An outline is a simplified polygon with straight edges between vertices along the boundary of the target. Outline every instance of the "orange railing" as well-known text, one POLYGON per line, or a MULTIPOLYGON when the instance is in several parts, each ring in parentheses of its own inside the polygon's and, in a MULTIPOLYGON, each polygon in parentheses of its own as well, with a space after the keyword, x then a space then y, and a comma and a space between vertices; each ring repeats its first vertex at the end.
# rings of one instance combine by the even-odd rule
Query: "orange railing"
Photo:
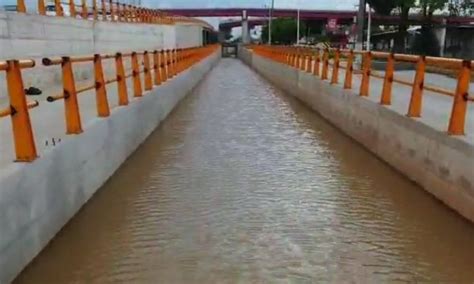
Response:
MULTIPOLYGON (((138 98, 144 96, 144 91, 148 91, 186 70, 211 54, 218 48, 215 44, 203 47, 169 50, 159 50, 109 54, 98 54, 91 56, 61 57, 55 58, 43 58, 42 63, 46 66, 60 65, 62 71, 63 93, 47 97, 48 102, 63 100, 65 108, 66 134, 79 134, 83 132, 81 120, 81 114, 78 102, 78 94, 95 89, 97 113, 98 117, 108 117, 110 113, 106 86, 113 83, 117 83, 118 106, 125 106, 129 104, 129 98, 127 84, 127 78, 132 78, 133 90, 133 96, 138 98), (91 63, 94 67, 94 81, 88 85, 77 87, 72 66, 79 63, 91 63), (104 77, 103 60, 115 60, 115 76, 111 78, 104 77), (130 60, 131 72, 126 72, 123 64, 126 59, 130 60)), ((13 138, 16 152, 16 161, 31 162, 37 158, 36 146, 28 110, 39 105, 37 101, 27 102, 23 85, 21 68, 34 68, 36 62, 32 60, 11 60, 4 62, 0 61, 0 71, 6 71, 9 100, 9 107, 0 111, 0 118, 10 116, 12 121, 13 138)))
POLYGON ((38 106, 38 101, 28 102, 25 96, 21 68, 31 68, 35 66, 35 62, 32 60, 10 60, 8 61, 0 61, 0 71, 5 71, 10 105, 7 109, 0 110, 0 118, 8 116, 11 117, 13 132, 13 138, 15 147, 16 159, 18 161, 26 162, 33 161, 37 156, 37 155, 31 123, 28 110, 38 106))
POLYGON ((324 80, 330 80, 331 85, 339 83, 339 69, 345 69, 344 88, 352 90, 353 74, 361 74, 361 80, 359 91, 359 96, 369 96, 371 77, 378 78, 383 80, 382 92, 380 96, 380 104, 385 105, 391 105, 392 97, 393 83, 401 84, 412 88, 407 114, 408 117, 422 117, 422 102, 424 90, 443 95, 453 97, 453 102, 447 132, 451 135, 464 135, 468 103, 474 101, 474 97, 469 96, 469 87, 473 61, 468 60, 399 54, 383 52, 376 52, 358 51, 343 49, 322 49, 303 47, 254 45, 250 47, 257 54, 307 72, 310 72, 324 80), (428 66, 435 66, 455 71, 458 75, 456 89, 453 91, 425 84, 425 71, 428 66), (413 81, 395 77, 394 71, 396 62, 408 62, 416 64, 416 72, 413 81), (386 60, 385 75, 372 70, 372 62, 374 58, 386 60), (360 70, 353 68, 356 56, 362 56, 362 62, 360 70), (332 70, 330 74, 329 66, 332 70))
POLYGON ((207 27, 212 28, 209 24, 198 19, 183 17, 179 17, 167 14, 160 10, 147 8, 118 2, 111 0, 37 0, 37 10, 29 9, 25 3, 25 0, 17 0, 17 12, 22 13, 29 13, 34 12, 43 15, 49 15, 61 17, 68 16, 74 18, 79 18, 93 20, 98 20, 116 22, 143 23, 158 24, 173 24, 176 22, 191 22, 197 24, 201 24, 207 27))

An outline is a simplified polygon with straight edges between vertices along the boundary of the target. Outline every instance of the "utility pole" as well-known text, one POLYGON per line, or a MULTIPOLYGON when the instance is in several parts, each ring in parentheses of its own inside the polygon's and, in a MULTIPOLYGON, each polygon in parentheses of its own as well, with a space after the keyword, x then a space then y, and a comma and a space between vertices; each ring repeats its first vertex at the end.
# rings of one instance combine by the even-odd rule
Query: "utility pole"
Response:
POLYGON ((362 50, 363 48, 364 34, 364 25, 365 15, 366 5, 365 0, 359 0, 359 7, 357 19, 357 28, 356 45, 355 49, 358 50, 362 50))
POLYGON ((368 11, 368 20, 367 33, 367 37, 366 50, 369 51, 370 51, 371 43, 371 23, 372 25, 371 9, 370 4, 367 3, 368 11))
POLYGON ((268 44, 271 45, 272 43, 272 23, 274 4, 274 0, 272 0, 270 8, 269 17, 269 23, 268 40, 268 44))
POLYGON ((298 6, 297 11, 297 38, 296 42, 298 46, 300 42, 300 10, 298 6))

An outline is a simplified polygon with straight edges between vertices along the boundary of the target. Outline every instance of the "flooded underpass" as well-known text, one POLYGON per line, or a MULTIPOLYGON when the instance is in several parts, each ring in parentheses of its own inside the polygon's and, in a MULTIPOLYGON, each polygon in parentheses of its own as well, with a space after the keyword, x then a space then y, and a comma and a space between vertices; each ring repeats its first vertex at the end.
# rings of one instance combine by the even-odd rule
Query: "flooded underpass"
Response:
POLYGON ((448 283, 473 283, 474 276, 474 227, 329 124, 294 98, 281 93, 238 60, 224 58, 194 92, 186 98, 167 119, 17 279, 17 283, 323 283, 437 282, 448 283))

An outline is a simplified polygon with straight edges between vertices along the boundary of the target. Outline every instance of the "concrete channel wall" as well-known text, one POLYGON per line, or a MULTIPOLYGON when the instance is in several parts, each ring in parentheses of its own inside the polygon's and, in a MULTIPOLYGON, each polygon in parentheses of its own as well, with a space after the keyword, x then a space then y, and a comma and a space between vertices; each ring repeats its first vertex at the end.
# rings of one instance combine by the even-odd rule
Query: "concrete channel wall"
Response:
POLYGON ((313 75, 265 58, 255 54, 247 49, 241 48, 239 52, 239 57, 263 76, 280 88, 302 101, 334 125, 357 141, 380 158, 469 220, 474 222, 474 144, 464 139, 450 136, 425 124, 379 104, 359 96, 352 90, 344 90, 341 86, 333 85, 313 75))
MULTIPOLYGON (((183 48, 199 46, 203 43, 201 26, 183 23, 174 25, 137 24, 113 22, 93 21, 63 17, 46 16, 0 12, 0 60, 15 59, 36 59, 37 67, 23 72, 25 88, 32 86, 48 91, 51 87, 61 85, 61 78, 60 68, 47 68, 40 66, 42 57, 89 55, 97 53, 108 53, 149 50, 167 48, 183 48)), ((80 81, 92 78, 92 63, 81 63, 74 66, 76 80, 80 81)), ((0 98, 4 98, 6 93, 4 72, 0 72, 0 98)), ((112 74, 114 70, 114 60, 109 60, 103 64, 105 71, 112 74)), ((129 65, 127 59, 125 64, 129 65)))
POLYGON ((0 283, 9 283, 47 244, 56 234, 112 175, 120 166, 167 116, 181 99, 185 97, 203 78, 220 59, 220 49, 206 59, 169 81, 138 98, 131 101, 130 106, 113 108, 110 118, 97 118, 87 124, 82 134, 68 137, 52 150, 45 153, 33 163, 12 163, 6 168, 2 168, 0 174, 0 283))

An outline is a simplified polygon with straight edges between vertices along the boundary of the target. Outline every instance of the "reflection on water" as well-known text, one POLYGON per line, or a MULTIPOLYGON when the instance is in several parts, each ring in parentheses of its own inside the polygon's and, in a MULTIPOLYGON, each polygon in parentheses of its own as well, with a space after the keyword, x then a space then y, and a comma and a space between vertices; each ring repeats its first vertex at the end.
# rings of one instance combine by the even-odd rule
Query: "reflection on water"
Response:
POLYGON ((282 94, 237 60, 224 58, 193 94, 188 97, 167 120, 68 225, 18 279, 17 283, 106 283, 117 282, 140 283, 296 283, 331 282, 335 283, 428 282, 470 283, 474 280, 474 227, 456 215, 349 139, 297 101, 282 94))

